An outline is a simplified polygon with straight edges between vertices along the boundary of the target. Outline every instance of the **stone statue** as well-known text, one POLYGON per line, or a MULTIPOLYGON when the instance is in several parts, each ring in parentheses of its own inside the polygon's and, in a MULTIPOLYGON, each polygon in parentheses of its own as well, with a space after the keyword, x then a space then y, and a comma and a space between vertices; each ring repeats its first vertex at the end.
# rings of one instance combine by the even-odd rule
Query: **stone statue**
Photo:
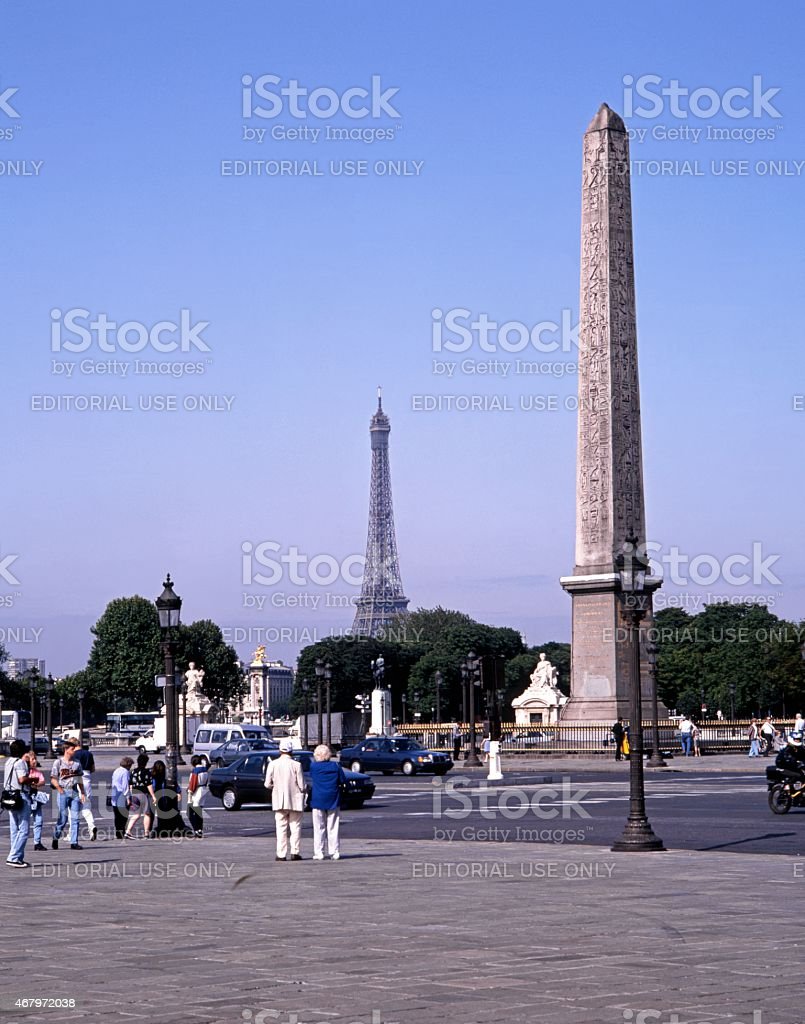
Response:
POLYGON ((198 715, 203 713, 210 707, 210 703, 202 691, 203 680, 205 673, 203 669, 196 669, 194 662, 190 662, 188 669, 184 676, 187 688, 186 697, 187 714, 198 715))
POLYGON ((511 705, 515 712, 516 725, 532 725, 536 723, 557 724, 562 710, 568 699, 558 688, 558 671, 547 658, 545 653, 541 652, 536 666, 530 677, 529 685, 521 695, 513 700, 511 705))
POLYGON ((545 653, 541 652, 539 656, 539 660, 530 678, 532 686, 540 688, 548 688, 555 687, 558 682, 558 671, 547 658, 545 653))

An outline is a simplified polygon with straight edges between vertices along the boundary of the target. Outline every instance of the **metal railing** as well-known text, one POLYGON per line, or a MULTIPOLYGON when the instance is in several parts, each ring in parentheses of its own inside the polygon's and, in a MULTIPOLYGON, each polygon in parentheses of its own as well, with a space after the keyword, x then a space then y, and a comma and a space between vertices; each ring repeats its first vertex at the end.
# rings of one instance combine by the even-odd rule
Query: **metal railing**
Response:
MULTIPOLYGON (((516 754, 570 754, 591 756, 613 754, 614 748, 611 722, 590 722, 584 723, 518 725, 514 723, 501 723, 501 752, 516 754)), ((746 753, 749 749, 748 729, 750 720, 726 721, 697 722, 700 731, 699 744, 702 753, 746 753)), ((400 725, 399 733, 414 738, 431 749, 453 751, 452 724, 443 724, 400 725)), ((682 751, 677 720, 663 719, 658 725, 660 747, 662 751, 682 751)), ((644 719, 643 726, 644 750, 649 751, 652 746, 652 723, 644 719)), ((462 736, 461 750, 466 751, 469 740, 469 724, 458 723, 462 736)), ((790 721, 773 723, 783 738, 791 725, 790 721)), ((479 724, 475 729, 478 746, 482 739, 482 729, 479 724)))

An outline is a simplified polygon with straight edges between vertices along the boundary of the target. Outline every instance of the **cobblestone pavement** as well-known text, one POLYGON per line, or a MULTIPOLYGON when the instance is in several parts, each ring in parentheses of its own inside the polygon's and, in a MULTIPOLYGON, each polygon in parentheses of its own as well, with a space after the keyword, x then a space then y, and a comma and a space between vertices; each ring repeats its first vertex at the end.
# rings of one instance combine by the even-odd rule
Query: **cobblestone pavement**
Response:
POLYGON ((303 862, 276 863, 272 838, 209 838, 199 841, 100 842, 77 852, 66 850, 30 853, 31 871, 6 870, 0 895, 4 927, 3 1021, 84 1021, 215 1022, 401 1022, 467 1024, 495 1021, 573 1024, 645 1024, 681 1022, 800 1024, 805 1018, 799 993, 805 927, 798 912, 805 885, 805 861, 794 858, 686 852, 613 854, 607 848, 488 843, 422 843, 374 840, 348 843, 341 862, 312 862, 308 843, 303 862), (22 1011, 13 1006, 17 998, 39 996, 76 999, 77 1008, 22 1011))

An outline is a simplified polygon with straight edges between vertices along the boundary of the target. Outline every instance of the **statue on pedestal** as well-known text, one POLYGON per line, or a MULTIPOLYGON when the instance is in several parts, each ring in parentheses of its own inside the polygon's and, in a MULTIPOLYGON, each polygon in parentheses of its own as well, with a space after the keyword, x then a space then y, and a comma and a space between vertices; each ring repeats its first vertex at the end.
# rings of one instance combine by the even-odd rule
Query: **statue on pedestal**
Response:
POLYGON ((531 676, 529 685, 523 693, 512 701, 512 706, 515 711, 515 720, 518 725, 527 725, 536 723, 557 724, 561 710, 569 699, 558 689, 558 669, 551 664, 545 653, 541 651, 539 660, 531 676))
POLYGON ((194 662, 190 662, 188 669, 184 675, 186 686, 186 703, 187 713, 193 715, 202 715, 211 704, 204 694, 202 688, 205 673, 203 669, 196 669, 194 662))

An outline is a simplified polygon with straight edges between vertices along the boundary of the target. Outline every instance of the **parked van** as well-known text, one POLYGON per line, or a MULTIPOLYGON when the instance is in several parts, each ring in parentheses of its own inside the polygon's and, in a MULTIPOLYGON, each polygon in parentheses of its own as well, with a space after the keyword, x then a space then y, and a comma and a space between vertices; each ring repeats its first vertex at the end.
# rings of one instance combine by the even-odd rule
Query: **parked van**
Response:
POLYGON ((226 723, 205 723, 197 729, 193 746, 193 754, 202 756, 208 760, 208 756, 211 750, 234 739, 258 740, 268 740, 272 739, 270 730, 264 727, 246 724, 226 723))

